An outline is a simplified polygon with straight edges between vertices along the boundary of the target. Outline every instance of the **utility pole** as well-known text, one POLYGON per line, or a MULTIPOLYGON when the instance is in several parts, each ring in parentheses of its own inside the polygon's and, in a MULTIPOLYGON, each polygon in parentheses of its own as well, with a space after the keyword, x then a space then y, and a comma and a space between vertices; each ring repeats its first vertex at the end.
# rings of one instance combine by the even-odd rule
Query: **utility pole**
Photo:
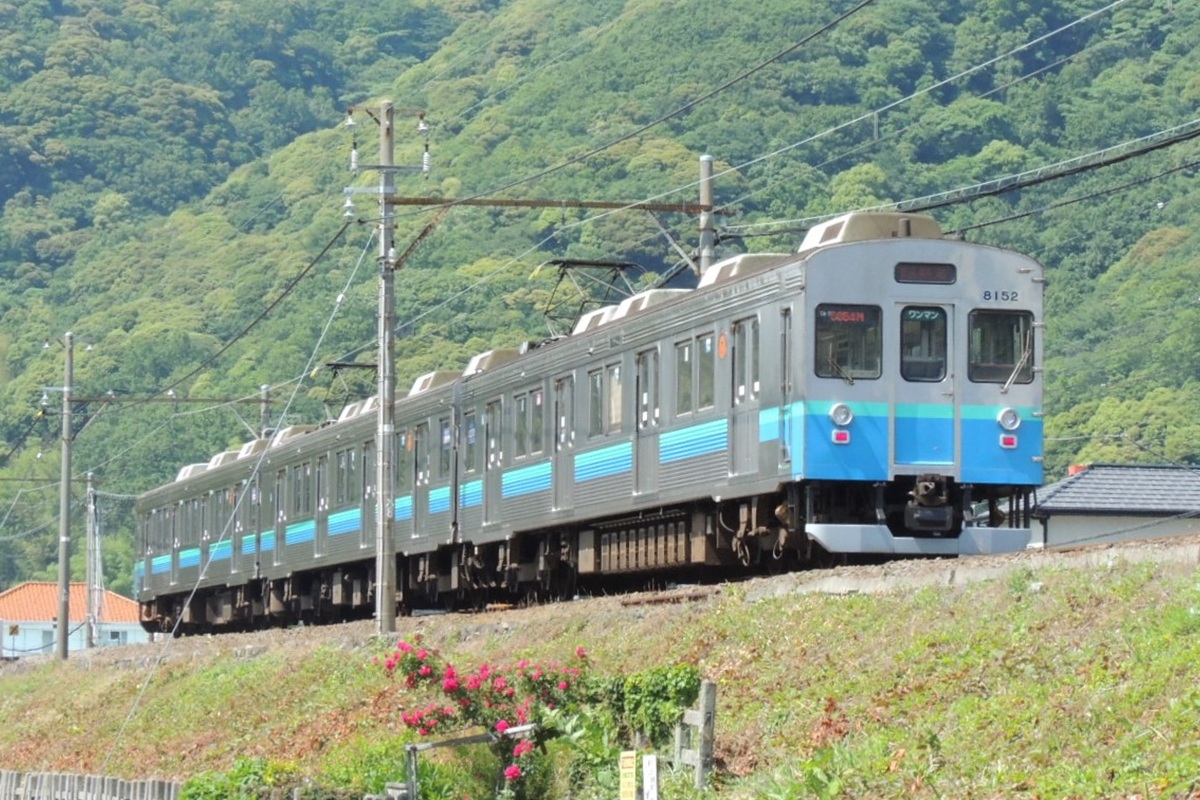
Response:
POLYGON ((378 323, 378 411, 376 445, 376 611, 377 634, 393 634, 396 630, 396 552, 392 529, 394 513, 392 460, 394 435, 394 329, 395 325, 394 284, 395 251, 392 213, 387 198, 394 193, 394 109, 391 101, 382 101, 380 109, 380 136, 379 171, 380 175, 379 298, 378 323))
POLYGON ((715 257, 715 228, 713 224, 713 166, 714 158, 710 155, 701 155, 700 160, 699 198, 701 209, 699 220, 699 272, 702 276, 712 264, 715 257))
POLYGON ((86 646, 89 650, 97 646, 98 631, 101 602, 101 565, 99 545, 98 514, 94 475, 90 470, 87 474, 85 513, 87 550, 86 576, 87 592, 86 646))
POLYGON ((70 549, 70 496, 72 429, 72 397, 74 337, 70 331, 63 336, 66 352, 62 415, 62 448, 60 482, 60 510, 58 572, 58 585, 59 595, 56 638, 57 658, 65 661, 68 657, 68 646, 70 594, 69 571, 70 549))

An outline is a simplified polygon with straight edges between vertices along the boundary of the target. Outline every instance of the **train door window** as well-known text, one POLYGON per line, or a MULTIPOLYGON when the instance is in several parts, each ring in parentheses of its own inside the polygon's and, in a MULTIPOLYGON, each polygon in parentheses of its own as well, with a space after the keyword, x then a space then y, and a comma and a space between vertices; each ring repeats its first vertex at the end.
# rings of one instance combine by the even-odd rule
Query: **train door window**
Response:
POLYGON ((679 415, 691 413, 693 409, 692 396, 692 390, 694 371, 694 346, 691 340, 684 342, 680 342, 675 345, 675 388, 676 392, 675 413, 679 415))
POLYGON ((514 458, 524 458, 529 452, 528 440, 529 430, 529 395, 521 394, 514 397, 514 458))
POLYGON ((607 432, 620 431, 623 420, 623 392, 622 369, 620 364, 608 365, 606 372, 607 376, 606 387, 608 406, 608 411, 606 427, 607 432))
POLYGON ((733 326, 733 347, 732 360, 734 383, 734 404, 740 404, 757 398, 760 390, 759 369, 759 325, 757 317, 735 322, 733 326))
POLYGON ((816 307, 814 344, 815 348, 815 374, 822 378, 835 378, 851 383, 856 379, 878 379, 881 375, 882 349, 881 324, 881 309, 876 306, 837 304, 821 304, 816 307))
POLYGON ((493 469, 499 467, 503 458, 501 434, 501 403, 498 399, 487 404, 485 411, 485 437, 487 445, 487 469, 493 469))
POLYGON ((315 476, 315 492, 314 496, 318 509, 328 508, 328 458, 325 454, 318 458, 315 476))
POLYGON ((711 332, 697 337, 698 368, 697 373, 697 410, 702 410, 714 407, 715 403, 716 368, 717 356, 715 344, 715 337, 711 332))
POLYGON ((475 411, 465 411, 463 417, 464 454, 463 463, 463 470, 467 473, 474 473, 478 467, 478 436, 476 416, 475 411))
POLYGON ((440 478, 445 478, 450 475, 451 467, 452 439, 452 431, 450 418, 446 417, 439 420, 440 435, 439 436, 439 448, 438 473, 440 478))
POLYGON ((559 451, 570 448, 573 444, 574 440, 573 420, 574 416, 574 380, 572 375, 556 379, 555 386, 555 449, 559 451))
POLYGON ((590 438, 604 434, 604 404, 603 371, 598 369, 588 372, 589 402, 589 426, 588 431, 590 438))
POLYGON ((410 431, 402 430, 397 433, 394 438, 395 444, 394 473, 394 483, 398 492, 411 492, 414 472, 414 455, 411 448, 413 437, 410 431))
POLYGON ((345 501, 357 503, 361 497, 356 498, 354 494, 360 491, 360 480, 358 476, 358 453, 356 449, 350 449, 346 451, 346 473, 345 480, 346 492, 345 501))
POLYGON ((544 452, 545 446, 544 440, 545 424, 545 416, 544 391, 539 388, 530 393, 530 410, 529 439, 530 453, 537 454, 544 452))
POLYGON ((414 466, 416 485, 420 486, 429 484, 430 474, 429 437, 429 425, 426 421, 417 425, 413 434, 414 466))
POLYGON ((905 380, 917 382, 934 382, 943 380, 946 375, 947 343, 947 313, 942 307, 906 306, 901 313, 901 375, 905 380))
POLYGON ((274 488, 274 518, 276 522, 281 522, 287 519, 286 513, 287 507, 284 500, 287 475, 286 470, 279 470, 276 476, 274 488))
POLYGON ((1033 350, 1033 315, 1027 312, 977 310, 970 313, 968 325, 969 329, 968 378, 974 382, 1007 383, 1031 383, 1034 375, 1033 350))
POLYGON ((336 452, 335 459, 335 489, 334 498, 335 504, 339 506, 345 503, 347 499, 347 453, 345 450, 336 452))
POLYGON ((643 430, 658 425, 659 421, 658 371, 659 367, 659 358, 657 349, 652 349, 636 354, 637 402, 637 428, 643 430))
MULTIPOLYGON (((361 497, 364 505, 375 504, 375 454, 373 442, 363 442, 361 465, 361 497)), ((374 546, 374 540, 375 532, 372 525, 360 525, 360 547, 374 546)), ((368 512, 364 511, 364 520, 368 512)))

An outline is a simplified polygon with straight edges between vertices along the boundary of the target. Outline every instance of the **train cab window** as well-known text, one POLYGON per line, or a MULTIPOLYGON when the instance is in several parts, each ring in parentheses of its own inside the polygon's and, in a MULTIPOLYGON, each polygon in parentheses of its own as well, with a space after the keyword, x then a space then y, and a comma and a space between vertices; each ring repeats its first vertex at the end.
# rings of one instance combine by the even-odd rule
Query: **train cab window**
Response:
POLYGON ((904 379, 915 382, 934 382, 943 380, 946 375, 947 345, 947 313, 942 307, 906 306, 901 313, 901 374, 904 379))
POLYGON ((476 415, 474 411, 465 411, 463 418, 463 433, 464 439, 463 470, 467 473, 474 473, 478 467, 478 456, 479 444, 476 415))
POLYGON ((733 377, 733 401, 735 405, 756 399, 760 391, 759 368, 759 325, 757 317, 735 322, 733 326, 733 350, 732 355, 733 377))
POLYGON ((1005 383, 1031 383, 1034 375, 1033 350, 1033 315, 1028 312, 977 310, 970 313, 968 323, 969 328, 968 377, 972 382, 1005 383))
POLYGON ((439 420, 439 443, 438 474, 440 478, 445 478, 449 476, 451 471, 452 431, 450 419, 447 417, 439 420))
POLYGON ((656 348, 638 353, 636 358, 637 370, 637 428, 643 430, 658 425, 659 421, 658 371, 659 357, 656 348))
POLYGON ((881 324, 881 309, 876 306, 837 304, 822 304, 817 306, 815 318, 815 373, 818 377, 840 379, 850 383, 857 379, 878 379, 881 375, 882 347, 881 324))

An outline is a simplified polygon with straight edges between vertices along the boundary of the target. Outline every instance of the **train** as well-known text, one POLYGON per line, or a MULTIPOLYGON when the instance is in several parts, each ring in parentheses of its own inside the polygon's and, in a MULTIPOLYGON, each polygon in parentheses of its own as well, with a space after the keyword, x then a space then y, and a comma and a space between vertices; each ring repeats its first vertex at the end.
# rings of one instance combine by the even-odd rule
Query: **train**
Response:
POLYGON ((1043 266, 1024 254, 944 235, 936 219, 917 213, 846 214, 810 228, 795 253, 743 253, 709 265, 692 289, 652 288, 582 315, 568 336, 480 353, 462 368, 424 374, 393 404, 394 427, 381 443, 378 396, 350 404, 333 421, 287 427, 181 469, 174 481, 138 496, 135 586, 144 628, 185 634, 370 618, 377 606, 377 543, 395 543, 395 611, 475 608, 838 563, 846 558, 938 557, 1021 551, 1030 542, 1033 493, 1042 482, 1043 266), (389 519, 377 526, 376 461, 382 447, 390 448, 393 480, 389 519))

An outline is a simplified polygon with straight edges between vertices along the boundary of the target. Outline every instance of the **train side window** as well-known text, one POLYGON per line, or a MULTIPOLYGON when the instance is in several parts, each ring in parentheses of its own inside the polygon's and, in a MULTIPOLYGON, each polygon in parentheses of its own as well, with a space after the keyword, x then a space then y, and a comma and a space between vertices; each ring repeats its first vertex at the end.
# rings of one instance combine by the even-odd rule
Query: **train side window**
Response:
POLYGON ((693 342, 689 340, 675 344, 675 389, 676 393, 675 414, 679 415, 691 413, 693 409, 692 400, 692 390, 694 367, 693 355, 694 351, 693 342))
POLYGON ((621 364, 608 365, 607 372, 607 389, 608 409, 607 432, 620 431, 622 425, 623 391, 622 373, 621 364))
POLYGON ((733 401, 735 405, 758 398, 760 386, 759 375, 759 327, 757 317, 736 321, 733 325, 733 345, 732 360, 734 391, 733 401))
POLYGON ((1029 383, 1033 381, 1034 372, 1033 353, 1033 315, 1028 312, 977 310, 969 314, 968 378, 974 382, 1001 383, 1029 383))
POLYGON ((814 344, 815 348, 815 373, 818 377, 840 379, 850 383, 857 379, 876 379, 881 376, 882 348, 881 323, 881 309, 876 306, 837 304, 821 304, 816 307, 814 344))
POLYGON ((445 478, 450 475, 451 467, 452 437, 451 420, 447 417, 439 420, 440 435, 439 450, 438 473, 440 478, 445 478))
POLYGON ((945 310, 939 307, 907 306, 901 311, 901 375, 906 380, 914 382, 935 382, 943 380, 946 375, 947 343, 947 316, 945 310))
POLYGON ((485 411, 485 437, 487 444, 487 457, 486 468, 491 469, 496 468, 500 465, 502 458, 502 449, 500 424, 501 418, 501 403, 498 399, 487 404, 485 411))
POLYGON ((659 358, 657 349, 651 349, 637 354, 636 360, 637 366, 637 427, 643 430, 659 424, 659 405, 658 384, 659 358))
POLYGON ((464 453, 463 470, 467 473, 474 473, 478 466, 478 436, 476 416, 475 411, 465 411, 463 417, 464 453))

